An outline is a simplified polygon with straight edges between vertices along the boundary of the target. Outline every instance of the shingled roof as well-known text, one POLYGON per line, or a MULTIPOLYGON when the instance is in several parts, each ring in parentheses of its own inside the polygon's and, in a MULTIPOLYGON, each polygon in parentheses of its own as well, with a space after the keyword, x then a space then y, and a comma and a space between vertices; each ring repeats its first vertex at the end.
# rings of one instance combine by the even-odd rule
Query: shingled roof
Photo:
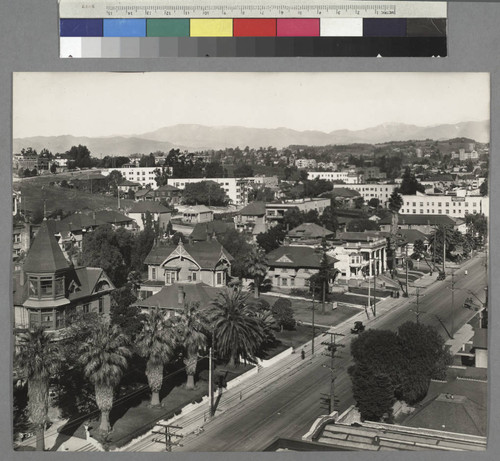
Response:
MULTIPOLYGON (((267 258, 268 266, 277 267, 308 268, 319 269, 322 257, 322 252, 318 251, 311 247, 301 246, 282 246, 268 253, 267 258)), ((334 263, 338 261, 338 260, 328 255, 329 262, 334 263)))
POLYGON ((316 239, 327 237, 335 235, 335 232, 329 230, 325 228, 314 223, 304 223, 293 229, 288 232, 288 236, 291 238, 316 239))
POLYGON ((255 201, 250 203, 240 210, 238 214, 244 216, 264 216, 266 213, 266 203, 262 201, 255 201))
POLYGON ((70 264, 66 259, 54 235, 56 233, 54 221, 50 221, 44 220, 35 238, 31 247, 28 251, 26 259, 22 269, 26 272, 33 273, 52 273, 69 268, 70 264))
POLYGON ((220 259, 221 253, 230 261, 234 259, 217 240, 212 240, 208 241, 203 241, 176 245, 154 246, 146 258, 144 263, 148 265, 159 265, 178 248, 184 250, 199 264, 202 269, 215 269, 216 266, 220 259))

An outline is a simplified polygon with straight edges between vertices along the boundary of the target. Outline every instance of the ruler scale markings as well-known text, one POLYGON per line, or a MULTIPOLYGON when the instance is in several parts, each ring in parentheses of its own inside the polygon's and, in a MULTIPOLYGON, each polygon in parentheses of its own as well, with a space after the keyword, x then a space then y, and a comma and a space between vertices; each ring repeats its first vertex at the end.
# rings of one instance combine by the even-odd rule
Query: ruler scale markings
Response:
POLYGON ((162 0, 142 5, 136 1, 114 0, 88 1, 78 0, 60 0, 60 18, 99 17, 112 17, 144 15, 150 17, 214 17, 218 15, 230 15, 234 17, 246 17, 257 14, 268 17, 289 17, 298 16, 317 17, 325 14, 344 17, 373 17, 389 15, 408 18, 413 17, 442 18, 446 17, 446 2, 405 1, 401 2, 352 0, 325 0, 319 3, 311 4, 290 0, 285 6, 280 2, 269 0, 255 0, 237 4, 233 1, 227 0, 219 0, 206 4, 201 0, 175 0, 169 4, 162 0))

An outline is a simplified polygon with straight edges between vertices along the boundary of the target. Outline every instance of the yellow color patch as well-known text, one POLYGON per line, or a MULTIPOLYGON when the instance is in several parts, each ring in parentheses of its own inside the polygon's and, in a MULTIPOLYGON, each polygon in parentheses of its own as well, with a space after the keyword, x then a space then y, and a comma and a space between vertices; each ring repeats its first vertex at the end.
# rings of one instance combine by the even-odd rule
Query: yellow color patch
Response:
POLYGON ((190 37, 232 37, 233 33, 233 23, 232 19, 190 19, 190 37))

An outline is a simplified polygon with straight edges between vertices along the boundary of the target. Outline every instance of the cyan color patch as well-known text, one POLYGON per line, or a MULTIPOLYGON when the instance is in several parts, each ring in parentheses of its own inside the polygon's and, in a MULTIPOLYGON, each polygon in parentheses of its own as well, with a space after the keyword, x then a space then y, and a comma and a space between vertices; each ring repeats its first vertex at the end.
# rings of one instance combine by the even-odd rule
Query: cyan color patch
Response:
POLYGON ((103 19, 103 36, 108 37, 146 37, 146 19, 103 19))

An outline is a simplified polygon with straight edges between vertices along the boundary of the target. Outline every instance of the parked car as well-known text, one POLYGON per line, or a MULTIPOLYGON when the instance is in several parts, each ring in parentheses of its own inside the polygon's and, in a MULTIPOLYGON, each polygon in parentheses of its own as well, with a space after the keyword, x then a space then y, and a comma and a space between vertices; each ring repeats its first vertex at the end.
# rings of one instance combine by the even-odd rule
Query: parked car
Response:
POLYGON ((351 333, 356 334, 358 334, 364 331, 365 329, 364 323, 360 321, 356 321, 353 328, 351 328, 351 333))

